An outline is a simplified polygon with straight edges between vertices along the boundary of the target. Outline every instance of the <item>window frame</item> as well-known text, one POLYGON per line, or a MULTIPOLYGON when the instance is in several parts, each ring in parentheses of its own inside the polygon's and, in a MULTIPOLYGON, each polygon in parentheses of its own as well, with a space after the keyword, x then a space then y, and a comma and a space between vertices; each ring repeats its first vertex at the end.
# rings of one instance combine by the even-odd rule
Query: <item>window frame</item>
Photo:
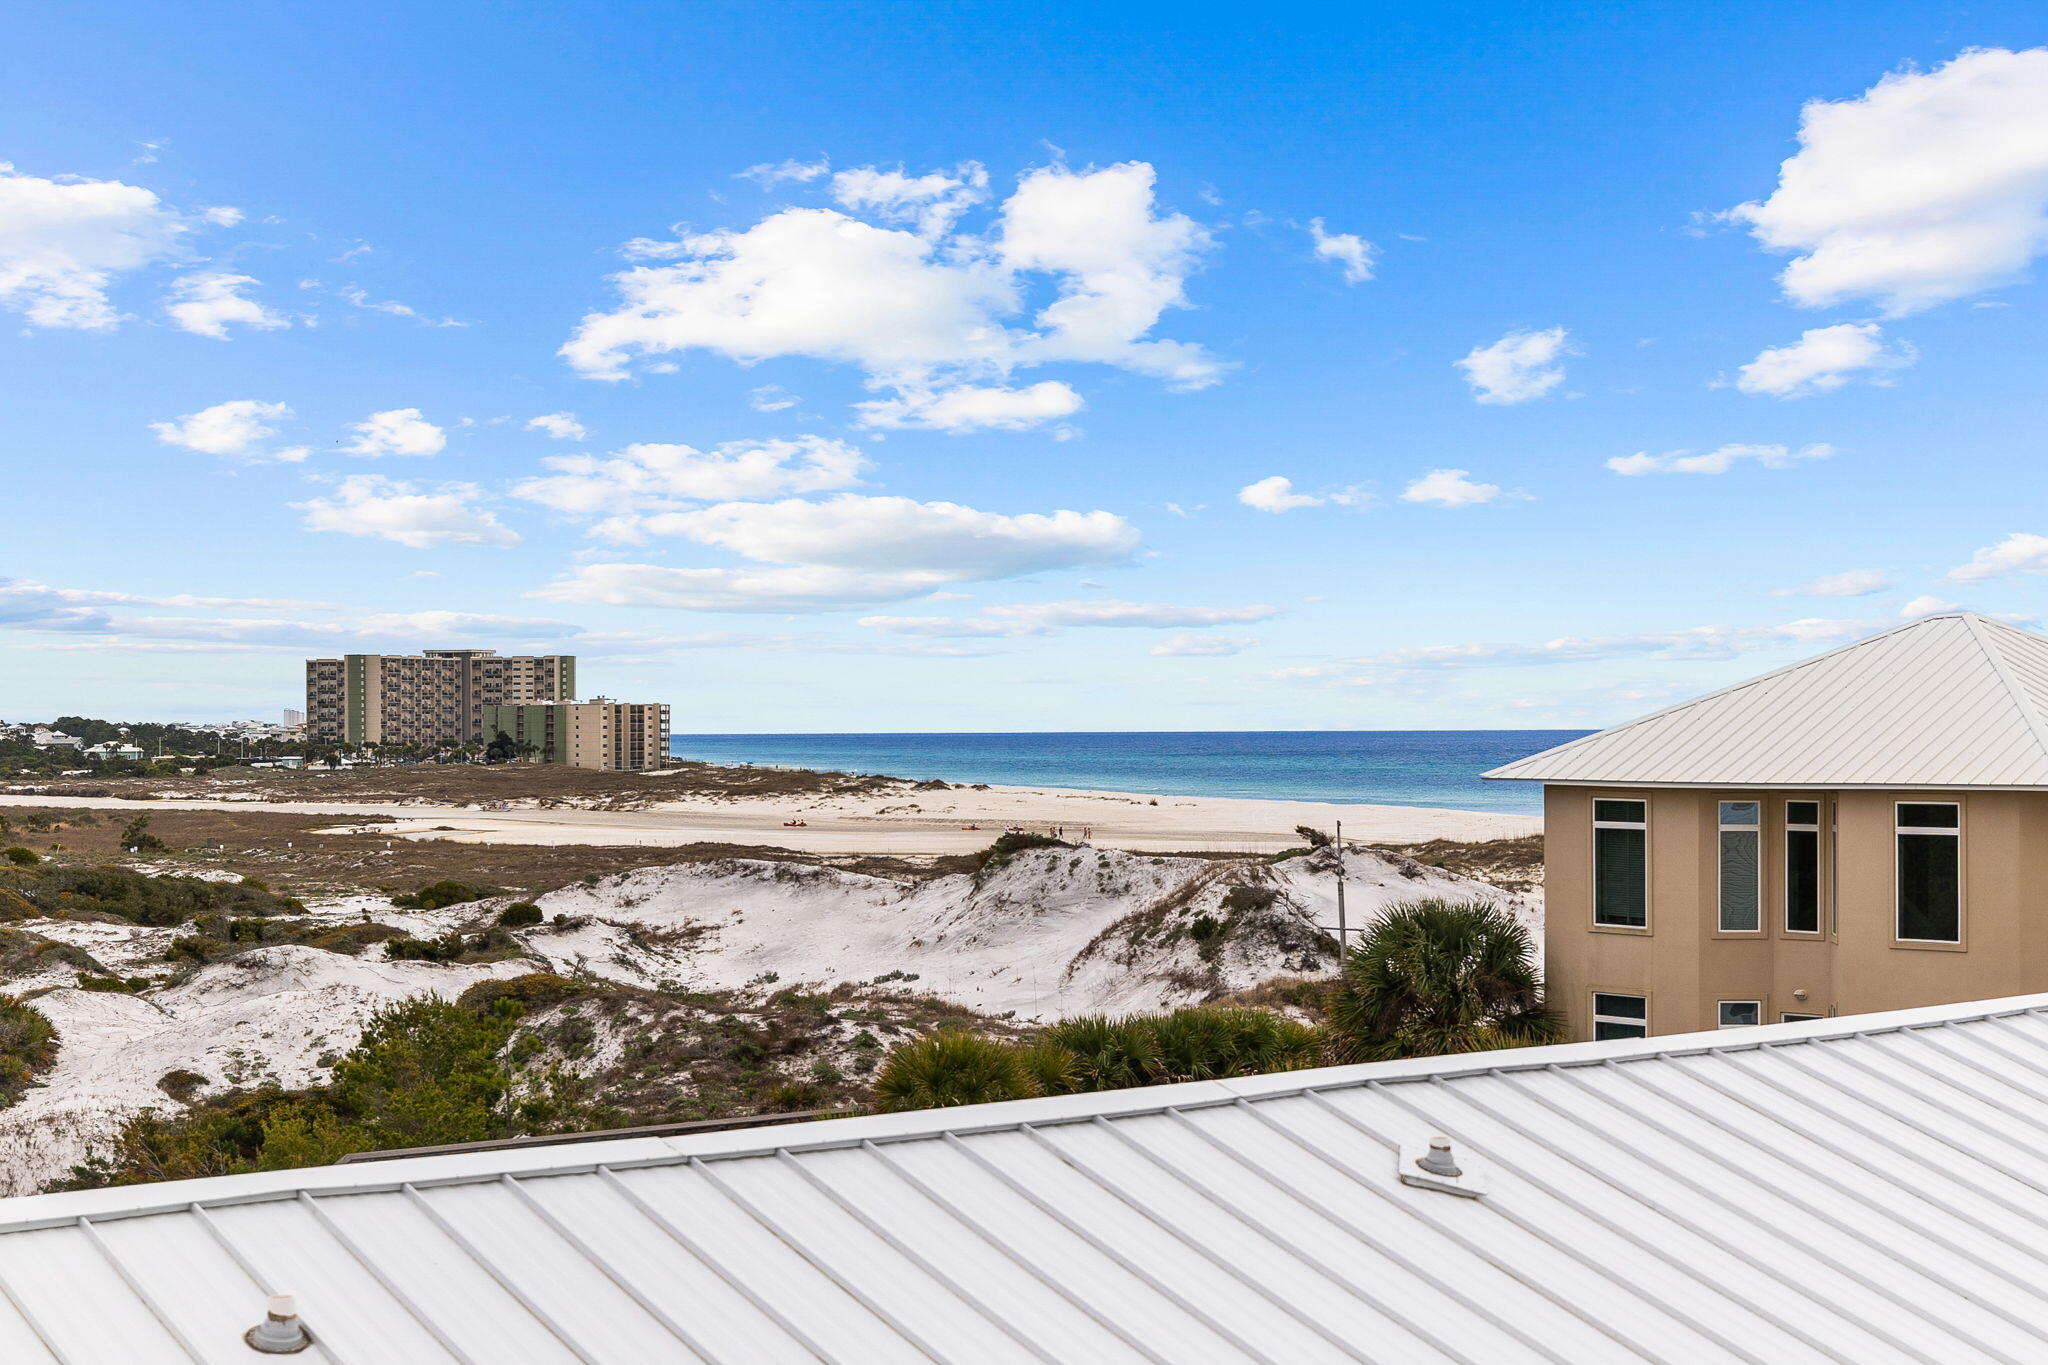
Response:
POLYGON ((1650 996, 1646 993, 1605 990, 1593 990, 1590 994, 1589 1018, 1591 1022, 1590 1036, 1593 1041, 1622 1041, 1632 1038, 1647 1038, 1650 1034, 1650 996), (1642 1015, 1639 1019, 1621 1015, 1601 1014, 1600 1003, 1603 998, 1625 999, 1639 1001, 1642 1006, 1642 1015), (1640 1034, 1626 1034, 1619 1038, 1600 1039, 1599 1032, 1602 1023, 1623 1028, 1642 1028, 1640 1034))
POLYGON ((1651 930, 1651 866, 1650 801, 1644 796, 1603 796, 1595 794, 1589 809, 1589 841, 1591 849, 1590 882, 1590 916, 1594 931, 1645 935, 1651 930), (1601 917, 1600 846, 1599 833, 1601 829, 1634 830, 1642 834, 1642 895, 1643 915, 1641 924, 1605 921, 1601 917), (1624 802, 1639 806, 1642 818, 1635 822, 1602 820, 1597 817, 1601 802, 1624 802))
POLYGON ((1963 828, 1963 804, 1960 800, 1896 799, 1892 802, 1894 809, 1894 946, 1956 950, 1963 948, 1965 943, 1965 906, 1963 828), (1955 839, 1955 937, 1942 939, 1911 938, 1902 933, 1904 859, 1901 840, 1907 835, 1947 837, 1955 839), (1902 823, 1903 807, 1910 806, 1948 806, 1957 813, 1953 827, 1908 826, 1902 823))
POLYGON ((1821 1020, 1827 1017, 1821 1014, 1790 1012, 1780 1012, 1779 1023, 1809 1022, 1821 1020))
POLYGON ((1752 999, 1730 999, 1717 1001, 1717 1030, 1762 1026, 1764 1019, 1764 1000, 1752 999), (1747 1006, 1755 1011, 1755 1022, 1746 1024, 1727 1022, 1727 1012, 1730 1006, 1747 1006))
POLYGON ((1819 799, 1788 798, 1782 803, 1783 809, 1781 817, 1783 869, 1782 881, 1783 911, 1781 918, 1782 932, 1803 938, 1821 938, 1827 933, 1822 871, 1825 866, 1824 852, 1826 805, 1819 799), (1814 889, 1814 929, 1796 929, 1791 925, 1793 861, 1792 836, 1796 833, 1812 833, 1814 853, 1813 885, 1814 889), (1791 814, 1793 805, 1807 805, 1814 807, 1815 817, 1813 824, 1794 823, 1791 814))
POLYGON ((1764 829, 1767 803, 1756 797, 1717 798, 1715 802, 1716 825, 1712 851, 1715 859, 1715 934, 1745 938, 1760 937, 1766 932, 1765 861, 1764 829), (1724 899, 1725 877, 1721 836, 1730 832, 1744 832, 1754 836, 1755 885, 1754 898, 1755 928, 1731 929, 1727 927, 1724 899), (1725 819, 1725 808, 1731 805, 1749 805, 1756 809, 1756 821, 1749 825, 1728 825, 1725 819))

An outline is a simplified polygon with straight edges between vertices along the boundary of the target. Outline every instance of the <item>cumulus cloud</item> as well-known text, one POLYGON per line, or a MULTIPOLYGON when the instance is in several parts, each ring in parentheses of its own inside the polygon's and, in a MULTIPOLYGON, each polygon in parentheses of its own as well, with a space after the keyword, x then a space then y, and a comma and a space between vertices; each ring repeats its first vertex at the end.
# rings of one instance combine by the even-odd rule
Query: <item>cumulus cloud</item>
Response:
POLYGON ((729 502, 691 511, 658 514, 642 520, 652 534, 680 536, 758 561, 859 571, 936 573, 951 581, 981 581, 1049 570, 1125 562, 1138 546, 1138 530, 1120 517, 1106 511, 1008 515, 985 512, 953 503, 842 494, 824 501, 729 502))
POLYGON ((176 327, 194 334, 222 340, 228 339, 228 325, 237 324, 258 330, 273 330, 290 326, 288 319, 244 295, 243 291, 260 283, 252 277, 230 273, 202 272, 183 276, 173 282, 163 310, 176 327))
POLYGON ((932 236, 947 232, 959 216, 976 203, 987 198, 988 174, 979 163, 964 162, 951 173, 936 172, 918 176, 910 176, 900 167, 890 171, 868 166, 834 174, 829 187, 834 201, 852 210, 870 210, 885 221, 912 223, 922 235, 932 236))
POLYGON ((1889 74, 1860 96, 1838 101, 1812 100, 1802 110, 1798 152, 1782 164, 1778 188, 1769 198, 1730 210, 1766 248, 1796 257, 1778 278, 1788 300, 1815 308, 1854 299, 1874 299, 1895 317, 2011 282, 2048 246, 2048 48, 2025 50, 1977 49, 1929 71, 1907 70, 1889 74))
POLYGON ((1479 482, 1472 479, 1469 471, 1461 469, 1435 469, 1410 482, 1400 495, 1403 501, 1432 504, 1450 508, 1456 508, 1492 502, 1503 497, 1503 489, 1498 485, 1479 482))
MULTIPOLYGON (((1302 508, 1329 504, 1361 507, 1371 503, 1371 495, 1356 487, 1328 490, 1312 494, 1295 492, 1290 479, 1283 476, 1271 476, 1240 488, 1237 497, 1239 502, 1256 510, 1276 514, 1302 508)), ((1175 504, 1166 505, 1180 515, 1187 515, 1175 504)))
POLYGON ((343 449, 349 454, 373 458, 389 456, 430 457, 440 453, 447 444, 443 429, 425 420, 419 408, 405 408, 374 413, 362 422, 351 426, 357 438, 343 449))
POLYGON ((188 223, 150 191, 123 183, 68 177, 48 179, 17 172, 11 164, 0 162, 0 304, 22 315, 32 327, 104 330, 115 327, 121 316, 106 292, 119 276, 175 256, 188 223))
POLYGON ((1951 570, 1943 578, 1950 582, 1976 582, 2018 573, 2033 574, 2048 573, 2048 537, 2031 533, 2011 533, 1997 544, 1976 550, 1969 563, 1951 570))
POLYGON ((581 565, 530 595, 544 600, 599 605, 649 607, 717 612, 803 613, 846 609, 925 596, 949 579, 937 573, 873 573, 812 566, 684 569, 642 564, 600 563, 581 565))
POLYGON ((561 352, 575 369, 596 378, 623 379, 637 360, 693 349, 711 350, 746 365, 775 356, 802 355, 858 366, 871 386, 919 407, 919 395, 941 395, 974 381, 1005 380, 1017 369, 1057 362, 1098 362, 1161 379, 1177 389, 1215 383, 1225 366, 1197 345, 1150 336, 1166 310, 1186 306, 1185 281, 1212 242, 1207 231, 1187 216, 1157 210, 1151 165, 1125 163, 1077 171, 1055 165, 1026 173, 983 233, 961 232, 950 215, 980 188, 956 173, 934 179, 883 171, 843 172, 833 180, 843 206, 867 210, 867 218, 830 208, 800 207, 774 212, 749 228, 685 235, 672 244, 642 243, 635 254, 674 264, 637 266, 613 277, 621 305, 585 317, 561 352), (1049 293, 1051 298, 1026 316, 1027 303, 1049 293))
POLYGON ((1699 454, 1676 450, 1660 453, 1640 452, 1627 456, 1613 457, 1604 462, 1605 467, 1618 474, 1631 477, 1658 474, 1718 475, 1728 473, 1738 462, 1753 461, 1767 469, 1783 469, 1804 462, 1829 458, 1836 453, 1836 448, 1826 443, 1812 443, 1802 447, 1733 443, 1699 454))
POLYGON ((1151 647, 1147 652, 1153 656, 1170 657, 1223 657, 1235 655, 1265 642, 1259 637, 1235 637, 1183 634, 1151 647))
POLYGON ((244 458, 296 462, 304 460, 309 452, 303 446, 265 453, 257 448, 277 433, 276 423, 288 420, 294 415, 286 403, 244 399, 223 402, 170 421, 152 422, 149 429, 160 441, 203 453, 244 458))
POLYGON ((1928 616, 1945 614, 1962 610, 1961 605, 1933 595, 1921 595, 1911 599, 1901 605, 1898 614, 1901 619, 1910 620, 1928 616))
POLYGON ((1061 629, 1087 627, 1162 629, 1193 628, 1264 621, 1282 614, 1283 608, 1267 605, 1212 607, 1102 600, 989 606, 976 617, 924 617, 874 616, 861 618, 860 624, 894 634, 928 637, 1014 637, 1044 635, 1061 629))
POLYGON ((1889 383, 1888 372, 1914 364, 1918 352, 1906 341, 1886 345, 1879 323, 1846 323, 1806 330, 1797 343, 1765 349, 1754 361, 1740 367, 1736 385, 1741 392, 1793 399, 1838 390, 1859 376, 1874 384, 1889 383))
POLYGON ((1372 280, 1377 251, 1373 244, 1358 235, 1326 232, 1325 219, 1319 217, 1310 220, 1309 231, 1315 254, 1320 259, 1338 265, 1347 284, 1355 284, 1372 280))
POLYGON ((861 425, 872 428, 925 428, 959 434, 988 429, 1024 430, 1077 413, 1084 405, 1082 397, 1065 382, 1045 381, 1022 387, 960 385, 943 390, 905 389, 897 397, 857 403, 861 425))
POLYGON ((472 483, 445 483, 427 487, 374 475, 353 475, 339 481, 332 496, 292 504, 303 513, 306 529, 386 540, 418 550, 453 545, 511 546, 522 539, 487 510, 477 506, 482 491, 472 483))
POLYGON ((868 464, 856 446, 826 438, 806 436, 792 439, 730 442, 705 452, 683 444, 635 443, 610 456, 576 455, 549 458, 542 463, 558 473, 521 481, 512 490, 515 496, 573 515, 630 514, 634 519, 613 529, 630 532, 638 518, 685 503, 771 498, 788 494, 837 490, 857 485, 868 464))
POLYGON ((525 422, 525 429, 543 431, 552 439, 580 441, 587 437, 588 431, 571 412, 557 412, 534 417, 525 422))
POLYGON ((1773 596, 1806 596, 1851 597, 1870 595, 1892 587, 1895 581, 1891 575, 1881 570, 1861 569, 1820 576, 1799 587, 1774 590, 1773 596))
POLYGON ((1514 404, 1545 397, 1565 381, 1564 358, 1581 354, 1569 340, 1567 329, 1561 326, 1547 329, 1511 332, 1491 344, 1478 346, 1453 364, 1463 372, 1479 403, 1514 404))

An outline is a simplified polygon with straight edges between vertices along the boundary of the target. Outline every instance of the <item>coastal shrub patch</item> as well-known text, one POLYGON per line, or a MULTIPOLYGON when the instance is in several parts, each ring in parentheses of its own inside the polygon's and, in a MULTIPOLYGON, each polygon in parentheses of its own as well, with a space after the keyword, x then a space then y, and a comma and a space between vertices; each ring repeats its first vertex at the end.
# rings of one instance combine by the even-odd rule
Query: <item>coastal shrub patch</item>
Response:
POLYGON ((942 1029, 893 1047, 878 1073, 874 1088, 876 1107, 885 1112, 957 1106, 1023 1098, 1039 1092, 1016 1047, 961 1029, 942 1029))
POLYGON ((1331 1059, 1345 1063, 1452 1054, 1562 1041, 1562 1019, 1545 1005, 1531 935, 1512 915, 1488 903, 1421 899, 1393 906, 1347 957, 1329 1006, 1331 1059))
POLYGON ((497 888, 467 883, 451 879, 430 883, 413 892, 394 894, 391 901, 394 906, 407 909, 434 910, 483 899, 502 894, 497 888))
POLYGON ((386 958, 438 962, 487 962, 517 955, 521 950, 517 942, 502 928, 493 927, 481 933, 467 936, 458 931, 452 931, 432 939, 422 939, 400 935, 385 939, 386 958))
POLYGON ((498 924, 507 928, 528 927, 540 924, 545 916, 538 905, 528 902, 517 902, 507 907, 498 917, 498 924))
POLYGON ((1009 864, 1021 853, 1038 848, 1071 848, 1075 846, 1049 836, 1026 832, 1007 832, 1000 836, 985 850, 976 856, 977 872, 984 874, 996 871, 1009 864))
POLYGON ((57 1050, 57 1032, 47 1017, 32 1006, 13 997, 0 995, 0 1109, 20 1099, 34 1077, 54 1063, 57 1050))
POLYGON ((77 988, 89 992, 112 993, 137 993, 157 983, 150 978, 141 976, 96 975, 80 972, 76 982, 77 988))
POLYGON ((208 913, 259 917, 304 913, 305 906, 295 899, 235 884, 181 876, 153 877, 114 867, 45 867, 0 870, 0 890, 10 890, 28 905, 30 915, 69 917, 98 914, 152 927, 174 927, 208 913))
POLYGON ((124 827, 120 836, 120 845, 134 852, 164 851, 168 847, 161 838, 149 832, 150 816, 145 813, 132 818, 124 827))
POLYGON ((157 1086, 162 1092, 181 1103, 188 1102, 196 1091, 207 1083, 207 1078, 199 1073, 178 1067, 166 1073, 158 1079, 157 1086))
POLYGON ((0 856, 17 866, 34 867, 42 861, 41 857, 32 850, 23 846, 12 846, 0 851, 0 856))

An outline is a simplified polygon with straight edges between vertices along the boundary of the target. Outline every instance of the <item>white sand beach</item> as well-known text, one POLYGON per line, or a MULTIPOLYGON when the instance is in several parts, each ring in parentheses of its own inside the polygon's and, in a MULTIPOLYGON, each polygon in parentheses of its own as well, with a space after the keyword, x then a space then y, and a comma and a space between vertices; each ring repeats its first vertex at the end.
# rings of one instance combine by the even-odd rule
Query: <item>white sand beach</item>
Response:
POLYGON ((1106 848, 1164 851, 1270 852, 1299 845, 1298 824, 1329 830, 1341 820, 1347 841, 1404 843, 1433 839, 1478 841, 1540 833, 1539 816, 1426 807, 1340 804, 1015 787, 957 787, 866 795, 679 800, 635 810, 609 811, 513 804, 508 808, 359 801, 288 802, 174 798, 146 799, 0 795, 0 804, 106 808, 255 810, 387 817, 394 837, 534 845, 683 845, 709 842, 771 846, 816 853, 945 854, 978 850, 1009 828, 1051 832, 1106 848))

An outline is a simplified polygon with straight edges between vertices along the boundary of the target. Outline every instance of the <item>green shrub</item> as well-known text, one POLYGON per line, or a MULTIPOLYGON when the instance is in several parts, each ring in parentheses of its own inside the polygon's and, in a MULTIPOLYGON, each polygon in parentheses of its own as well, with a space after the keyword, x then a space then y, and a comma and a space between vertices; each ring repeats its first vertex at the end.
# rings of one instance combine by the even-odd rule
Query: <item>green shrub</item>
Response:
POLYGON ((1450 1054, 1557 1042, 1563 1039, 1563 1021, 1544 1004, 1542 981, 1534 960, 1534 945, 1526 928, 1505 911, 1483 902, 1459 903, 1427 898, 1392 907, 1348 956, 1330 1003, 1330 1049, 1333 1060, 1348 1062, 1450 1054))
POLYGON ((507 907, 498 918, 498 924, 506 928, 527 927, 540 924, 544 917, 542 910, 535 904, 528 902, 518 902, 507 907))
POLYGON ((881 1066, 874 1088, 876 1108, 888 1112, 975 1104, 1028 1097, 1038 1089, 1021 1062, 1018 1048, 962 1029, 942 1029, 894 1046, 881 1066))
MULTIPOLYGON (((10 891, 28 905, 28 913, 56 917, 100 913, 150 927, 175 927, 208 913, 260 917, 305 912, 299 901, 241 885, 181 876, 152 877, 115 867, 25 867, 19 870, 0 869, 0 891, 10 891)), ((6 896, 0 899, 13 914, 21 913, 6 896)))
POLYGON ((403 893, 392 896, 392 904, 399 908, 433 910, 492 897, 502 893, 495 888, 450 880, 441 880, 426 885, 411 893, 403 893))
POLYGON ((1041 1039, 1072 1053, 1074 1082, 1069 1088, 1076 1093, 1126 1088, 1153 1083, 1160 1076, 1158 1041, 1144 1019, 1100 1016, 1079 1016, 1053 1023, 1042 1032, 1041 1039))
POLYGON ((20 1099, 33 1077, 54 1063, 57 1050, 57 1032, 47 1017, 32 1006, 10 996, 0 995, 0 1109, 20 1099))
POLYGON ((17 866, 30 867, 38 865, 43 859, 31 849, 21 846, 12 846, 0 851, 0 856, 17 866))

